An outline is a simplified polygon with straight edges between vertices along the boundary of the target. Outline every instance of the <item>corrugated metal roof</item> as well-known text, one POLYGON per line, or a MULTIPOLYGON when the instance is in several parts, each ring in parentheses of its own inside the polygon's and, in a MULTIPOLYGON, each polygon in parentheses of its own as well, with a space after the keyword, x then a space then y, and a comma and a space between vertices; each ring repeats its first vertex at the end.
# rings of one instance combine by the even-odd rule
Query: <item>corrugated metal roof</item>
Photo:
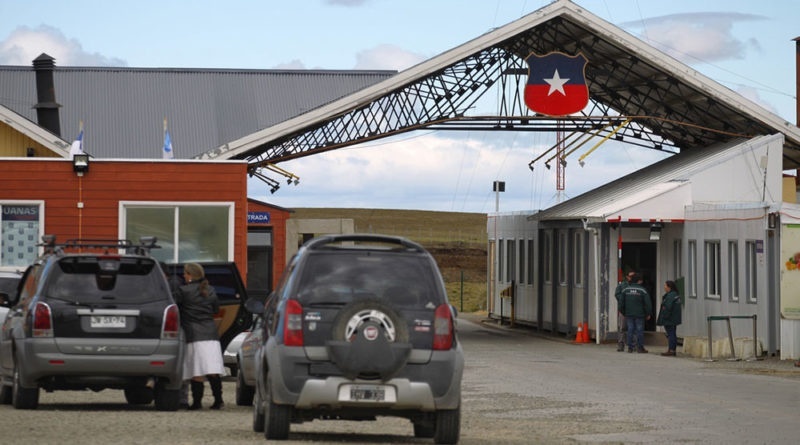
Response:
MULTIPOLYGON (((395 71, 283 70, 246 70, 95 67, 55 67, 54 77, 56 101, 60 104, 61 137, 69 142, 78 135, 80 121, 84 122, 84 150, 98 158, 160 158, 163 145, 163 119, 167 119, 176 158, 191 158, 225 143, 266 128, 393 76, 395 71)), ((33 107, 37 100, 35 73, 32 67, 0 66, 0 104, 36 123, 36 112, 33 107)))
POLYGON ((695 174, 714 165, 731 156, 730 149, 744 143, 752 145, 758 145, 768 143, 776 138, 782 138, 782 135, 760 136, 750 140, 739 140, 728 143, 691 151, 670 157, 557 205, 531 215, 528 219, 541 221, 552 220, 571 220, 588 219, 592 221, 604 221, 619 215, 626 219, 633 217, 664 219, 682 218, 683 210, 681 202, 674 202, 672 206, 680 206, 678 214, 667 208, 660 211, 654 210, 646 215, 624 211, 661 195, 678 189, 695 174))

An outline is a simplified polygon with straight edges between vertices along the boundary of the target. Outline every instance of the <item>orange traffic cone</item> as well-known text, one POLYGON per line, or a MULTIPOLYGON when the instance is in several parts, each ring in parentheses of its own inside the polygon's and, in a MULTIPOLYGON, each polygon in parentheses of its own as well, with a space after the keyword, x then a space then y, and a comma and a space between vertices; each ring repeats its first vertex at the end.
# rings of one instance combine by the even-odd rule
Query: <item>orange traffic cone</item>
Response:
POLYGON ((584 334, 583 323, 579 321, 577 328, 577 330, 575 338, 574 343, 584 343, 584 334))
POLYGON ((583 324, 583 328, 582 335, 583 333, 582 343, 591 343, 590 332, 589 333, 588 323, 584 322, 583 324))

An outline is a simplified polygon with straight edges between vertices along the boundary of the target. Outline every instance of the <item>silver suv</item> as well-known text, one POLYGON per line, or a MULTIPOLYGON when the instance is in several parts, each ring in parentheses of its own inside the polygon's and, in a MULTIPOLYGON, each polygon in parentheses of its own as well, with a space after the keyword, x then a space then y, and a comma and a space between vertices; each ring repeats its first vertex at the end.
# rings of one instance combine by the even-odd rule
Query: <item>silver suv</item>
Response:
POLYGON ((12 403, 16 409, 34 409, 38 407, 40 391, 122 389, 129 404, 148 404, 155 401, 156 410, 177 410, 182 377, 183 345, 178 308, 174 302, 165 275, 157 261, 149 255, 149 249, 155 247, 155 239, 147 239, 137 246, 126 240, 96 241, 73 240, 56 245, 54 237, 45 237, 45 254, 27 269, 3 325, 0 340, 0 403, 12 403))
POLYGON ((434 438, 435 443, 445 444, 458 443, 460 433, 461 382, 464 363, 463 353, 456 334, 455 309, 449 304, 441 275, 433 257, 420 245, 399 237, 355 234, 324 236, 308 241, 291 260, 278 286, 264 305, 252 299, 245 304, 250 311, 264 315, 263 342, 256 355, 256 387, 253 417, 253 430, 264 433, 267 439, 287 440, 291 424, 315 420, 374 420, 379 416, 394 416, 410 419, 415 437, 434 438))

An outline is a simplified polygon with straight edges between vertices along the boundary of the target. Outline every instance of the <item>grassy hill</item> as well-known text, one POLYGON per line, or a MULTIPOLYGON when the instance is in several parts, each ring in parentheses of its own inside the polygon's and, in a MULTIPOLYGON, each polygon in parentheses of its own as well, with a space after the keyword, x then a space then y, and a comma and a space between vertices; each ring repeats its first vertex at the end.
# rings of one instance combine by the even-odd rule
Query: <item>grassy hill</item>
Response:
POLYGON ((423 245, 435 258, 445 280, 450 300, 460 311, 473 312, 484 310, 486 300, 487 244, 486 227, 486 214, 476 213, 404 210, 329 208, 295 208, 291 218, 304 219, 348 218, 354 220, 356 233, 376 233, 406 237, 423 245))

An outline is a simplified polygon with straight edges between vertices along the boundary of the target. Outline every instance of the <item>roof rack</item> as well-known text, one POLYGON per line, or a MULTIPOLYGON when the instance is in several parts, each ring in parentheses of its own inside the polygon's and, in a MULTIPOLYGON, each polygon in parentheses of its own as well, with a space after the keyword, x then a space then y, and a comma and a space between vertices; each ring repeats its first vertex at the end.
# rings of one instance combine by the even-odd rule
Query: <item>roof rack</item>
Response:
POLYGON ((140 255, 149 255, 151 249, 162 247, 156 244, 158 238, 154 237, 141 237, 138 245, 127 239, 89 239, 85 238, 75 239, 70 239, 63 243, 56 243, 56 239, 55 235, 45 235, 41 238, 43 242, 39 245, 44 247, 44 254, 62 253, 67 249, 105 249, 106 253, 113 249, 125 249, 125 253, 140 255))
POLYGON ((331 244, 345 243, 349 242, 354 243, 370 243, 392 245, 396 245, 407 250, 421 252, 425 252, 425 249, 419 244, 403 237, 386 235, 374 234, 357 233, 355 234, 345 234, 327 235, 321 236, 309 242, 305 247, 312 249, 324 248, 331 244))

